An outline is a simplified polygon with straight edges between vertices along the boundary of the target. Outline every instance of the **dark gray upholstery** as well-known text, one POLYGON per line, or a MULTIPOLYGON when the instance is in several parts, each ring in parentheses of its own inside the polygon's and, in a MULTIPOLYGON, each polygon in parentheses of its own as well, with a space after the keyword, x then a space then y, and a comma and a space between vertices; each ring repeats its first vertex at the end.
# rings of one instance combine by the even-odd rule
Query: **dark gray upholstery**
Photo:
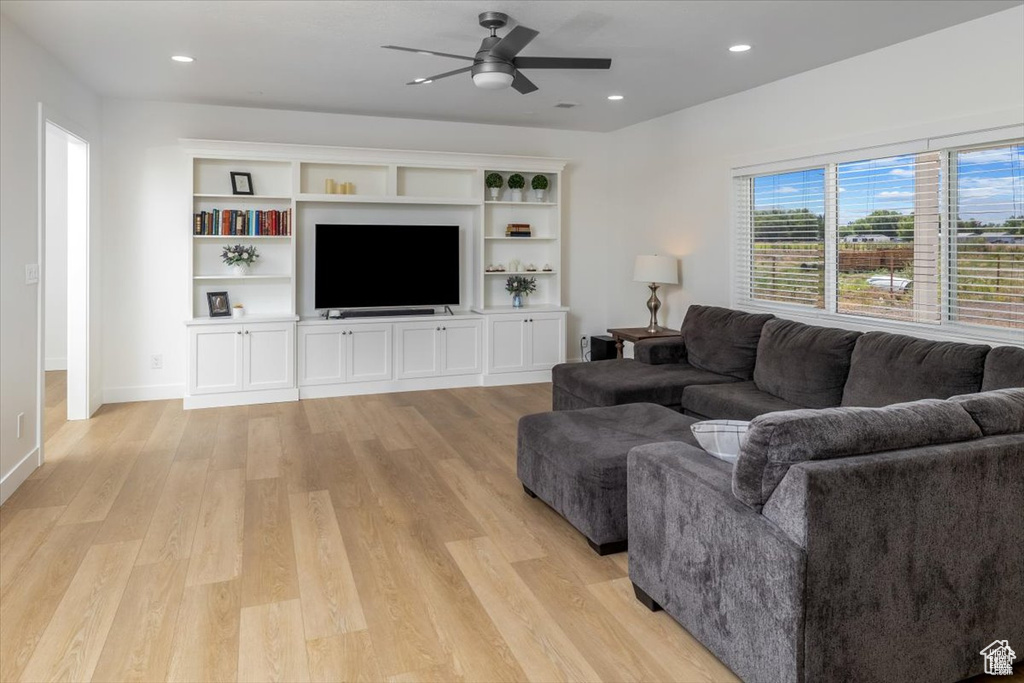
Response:
MULTIPOLYGON (((697 445, 688 426, 695 421, 663 406, 639 403, 618 406, 528 415, 520 419, 518 426, 517 457, 517 474, 522 483, 565 518, 595 544, 606 544, 626 540, 626 458, 630 449, 638 445, 664 441, 678 441, 697 445)), ((697 451, 702 458, 710 458, 702 451, 697 451)))
MULTIPOLYGON (((794 540, 806 549, 806 585, 804 589, 803 681, 848 681, 890 683, 960 680, 981 672, 982 660, 978 653, 999 634, 1011 642, 1024 642, 1024 613, 1019 608, 1024 585, 1024 441, 1018 434, 862 456, 800 463, 791 468, 764 508, 764 515, 783 529, 797 530, 794 540)), ((631 559, 645 541, 631 528, 631 559)))
POLYGON ((688 309, 681 328, 681 335, 685 345, 688 363, 697 368, 719 374, 732 376, 741 380, 752 380, 758 343, 763 325, 775 316, 768 314, 752 314, 730 309, 710 306, 691 305, 688 309))
POLYGON ((756 416, 766 413, 798 409, 800 406, 760 390, 753 381, 716 385, 707 385, 687 387, 683 392, 682 405, 685 413, 712 419, 752 420, 756 416))
POLYGON ((947 398, 954 395, 981 391, 985 358, 991 347, 947 342, 939 342, 880 332, 868 332, 857 339, 852 357, 849 375, 843 394, 842 405, 875 407, 927 398, 947 398))
POLYGON ((986 391, 1007 388, 1017 388, 1024 387, 1024 348, 1012 346, 1000 346, 992 349, 985 358, 984 375, 981 390, 986 391))
POLYGON ((674 337, 661 337, 641 340, 634 344, 634 359, 640 362, 652 365, 681 362, 686 360, 685 344, 680 336, 674 337))
POLYGON ((688 631, 747 682, 802 682, 800 675, 803 652, 803 596, 805 552, 772 523, 731 496, 725 464, 684 444, 665 443, 634 448, 628 458, 629 579, 654 599, 688 631))
POLYGON ((841 329, 810 326, 794 321, 775 319, 764 324, 759 342, 753 379, 759 389, 796 405, 811 408, 822 408, 840 405, 855 343, 861 333, 841 329))
POLYGON ((647 402, 678 408, 684 387, 694 384, 708 384, 738 381, 734 378, 698 369, 686 363, 655 365, 644 364, 631 359, 618 359, 585 363, 569 363, 556 365, 552 371, 552 382, 561 394, 554 406, 554 410, 571 409, 583 404, 594 406, 608 406, 629 403, 647 402))
POLYGON ((930 399, 880 408, 853 408, 805 409, 762 415, 752 420, 733 470, 733 492, 738 499, 759 511, 791 466, 802 461, 831 459, 911 447, 964 441, 981 437, 982 432, 969 413, 959 403, 930 399))
POLYGON ((986 436, 1024 432, 1024 388, 1012 388, 952 397, 949 401, 958 403, 968 412, 986 436))

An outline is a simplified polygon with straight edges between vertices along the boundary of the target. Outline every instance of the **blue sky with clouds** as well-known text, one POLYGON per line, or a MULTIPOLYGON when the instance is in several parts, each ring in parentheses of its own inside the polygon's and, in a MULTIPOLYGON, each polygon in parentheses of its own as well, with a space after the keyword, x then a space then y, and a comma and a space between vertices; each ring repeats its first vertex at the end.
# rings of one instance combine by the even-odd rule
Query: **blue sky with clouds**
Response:
MULTIPOLYGON (((961 152, 955 155, 958 211, 961 220, 975 219, 984 223, 1000 224, 1011 215, 1024 215, 1024 144, 961 152)), ((915 182, 938 185, 940 175, 937 162, 923 172, 915 171, 915 158, 912 154, 881 159, 845 163, 838 166, 839 201, 839 225, 845 225, 874 211, 883 209, 907 214, 914 211, 915 182)), ((754 178, 754 210, 806 208, 816 214, 824 214, 825 174, 822 168, 754 178)))

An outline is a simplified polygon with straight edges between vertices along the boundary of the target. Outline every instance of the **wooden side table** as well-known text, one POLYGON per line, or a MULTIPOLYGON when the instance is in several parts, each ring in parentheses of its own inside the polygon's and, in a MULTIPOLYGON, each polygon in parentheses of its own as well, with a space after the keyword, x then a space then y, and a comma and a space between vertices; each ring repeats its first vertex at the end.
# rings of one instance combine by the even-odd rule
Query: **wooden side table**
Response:
POLYGON ((622 359, 624 342, 628 342, 635 343, 641 340, 651 338, 677 336, 681 331, 668 328, 662 328, 657 332, 651 333, 645 328, 641 327, 639 328, 610 328, 606 331, 612 336, 616 343, 617 357, 622 359))

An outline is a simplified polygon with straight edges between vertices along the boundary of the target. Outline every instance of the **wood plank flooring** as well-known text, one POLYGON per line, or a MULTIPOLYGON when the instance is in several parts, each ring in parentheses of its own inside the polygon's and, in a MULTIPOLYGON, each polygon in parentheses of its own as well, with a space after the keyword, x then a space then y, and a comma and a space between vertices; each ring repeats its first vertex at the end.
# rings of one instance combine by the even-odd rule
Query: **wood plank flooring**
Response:
POLYGON ((597 557, 575 531, 541 502, 526 497, 515 475, 515 427, 518 416, 550 408, 549 385, 465 389, 304 401, 297 403, 184 412, 179 401, 108 405, 87 422, 65 422, 62 377, 47 378, 46 462, 0 510, 0 681, 599 681, 734 681, 735 677, 667 615, 650 613, 633 599, 624 556, 597 557))

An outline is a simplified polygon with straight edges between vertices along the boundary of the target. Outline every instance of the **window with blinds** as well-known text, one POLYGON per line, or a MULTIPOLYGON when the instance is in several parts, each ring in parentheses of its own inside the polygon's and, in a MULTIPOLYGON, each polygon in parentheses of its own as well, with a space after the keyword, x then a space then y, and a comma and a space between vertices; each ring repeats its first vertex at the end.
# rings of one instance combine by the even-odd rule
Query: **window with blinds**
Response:
POLYGON ((836 299, 838 313, 926 322, 937 322, 941 316, 939 183, 940 179, 940 153, 930 152, 837 164, 836 299))
POLYGON ((931 140, 891 146, 875 157, 853 151, 804 159, 800 170, 786 170, 782 164, 763 166, 769 173, 736 176, 736 258, 735 298, 764 308, 801 306, 835 314, 962 328, 988 327, 991 339, 1024 340, 1024 291, 1024 140, 964 147, 965 141, 978 142, 983 132, 947 138, 952 144, 931 140))
POLYGON ((825 236, 824 232, 825 170, 819 168, 787 173, 749 178, 744 183, 739 209, 746 219, 742 238, 749 246, 749 261, 745 270, 744 283, 752 298, 822 308, 824 300, 825 236))
POLYGON ((987 148, 958 150, 952 154, 950 192, 952 258, 949 270, 951 317, 964 323, 1024 328, 1024 143, 987 148))

